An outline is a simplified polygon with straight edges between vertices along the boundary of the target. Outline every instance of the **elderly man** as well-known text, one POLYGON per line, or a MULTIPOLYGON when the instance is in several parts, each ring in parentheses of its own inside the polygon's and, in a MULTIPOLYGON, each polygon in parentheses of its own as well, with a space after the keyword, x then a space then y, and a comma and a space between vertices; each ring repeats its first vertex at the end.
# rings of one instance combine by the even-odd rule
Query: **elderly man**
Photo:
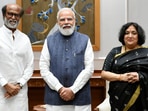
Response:
POLYGON ((86 35, 75 31, 75 13, 69 8, 62 8, 57 14, 57 23, 59 27, 57 31, 51 35, 49 35, 45 41, 41 54, 40 61, 40 66, 41 74, 44 79, 46 83, 45 90, 45 97, 46 111, 91 111, 91 102, 90 87, 89 80, 94 70, 94 56, 91 43, 89 37, 86 35))
POLYGON ((27 81, 29 80, 33 73, 33 58, 34 60, 32 48, 28 36, 18 30, 17 28, 19 21, 22 16, 24 12, 22 8, 16 4, 8 4, 3 7, 2 8, 2 12, 3 16, 4 24, 0 29, 0 111, 28 111, 28 98, 27 94, 28 90, 27 85, 27 81))

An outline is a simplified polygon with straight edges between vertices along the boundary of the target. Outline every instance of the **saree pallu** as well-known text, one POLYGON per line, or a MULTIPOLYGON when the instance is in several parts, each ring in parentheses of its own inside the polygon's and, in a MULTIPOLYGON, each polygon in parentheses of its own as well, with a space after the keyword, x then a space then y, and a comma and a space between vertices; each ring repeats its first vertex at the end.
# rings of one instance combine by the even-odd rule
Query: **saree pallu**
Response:
POLYGON ((128 111, 148 111, 148 48, 139 48, 134 50, 126 52, 115 57, 113 62, 112 65, 112 72, 119 74, 121 74, 131 72, 137 72, 139 76, 139 82, 134 83, 130 83, 121 81, 117 81, 111 82, 110 83, 109 93, 110 97, 111 111, 123 111, 123 110, 126 106, 130 100, 136 89, 137 89, 138 85, 140 85, 140 94, 138 95, 138 99, 134 100, 137 101, 130 107, 128 111), (140 108, 140 110, 136 109, 138 104, 140 108))

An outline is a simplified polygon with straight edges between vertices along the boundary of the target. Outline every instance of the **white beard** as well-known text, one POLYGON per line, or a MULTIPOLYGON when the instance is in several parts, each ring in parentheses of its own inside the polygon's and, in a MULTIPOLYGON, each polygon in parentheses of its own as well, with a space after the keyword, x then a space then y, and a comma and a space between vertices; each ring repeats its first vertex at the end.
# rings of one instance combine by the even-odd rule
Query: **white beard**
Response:
POLYGON ((16 29, 19 23, 19 21, 10 19, 9 21, 5 16, 4 20, 4 24, 9 28, 16 29))
POLYGON ((61 35, 67 36, 71 35, 74 31, 75 29, 75 25, 71 26, 69 25, 65 25, 61 27, 58 25, 59 31, 63 34, 61 35), (70 26, 72 28, 66 29, 62 28, 66 26, 70 26))

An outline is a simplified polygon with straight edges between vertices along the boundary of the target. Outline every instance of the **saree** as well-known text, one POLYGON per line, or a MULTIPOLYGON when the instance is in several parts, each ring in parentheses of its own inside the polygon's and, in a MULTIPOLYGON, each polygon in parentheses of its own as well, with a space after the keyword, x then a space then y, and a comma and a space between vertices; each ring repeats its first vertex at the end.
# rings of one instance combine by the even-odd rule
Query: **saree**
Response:
POLYGON ((148 111, 148 48, 139 48, 120 54, 117 55, 119 56, 115 56, 112 63, 111 68, 112 70, 110 71, 119 74, 121 74, 131 72, 137 72, 139 76, 139 82, 131 83, 126 82, 122 81, 114 81, 110 82, 109 91, 110 99, 111 111, 123 111, 124 108, 127 107, 128 102, 131 100, 131 98, 134 94, 138 86, 140 86, 139 95, 136 96, 138 97, 133 97, 132 99, 135 99, 133 103, 129 108, 127 111, 148 111))

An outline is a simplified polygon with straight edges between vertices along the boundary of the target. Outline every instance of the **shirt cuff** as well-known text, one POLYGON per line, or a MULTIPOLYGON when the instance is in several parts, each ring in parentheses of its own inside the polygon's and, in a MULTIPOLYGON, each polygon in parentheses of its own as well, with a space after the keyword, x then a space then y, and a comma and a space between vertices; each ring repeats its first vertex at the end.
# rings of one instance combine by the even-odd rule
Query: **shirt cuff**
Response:
POLYGON ((78 88, 74 88, 73 86, 71 87, 70 88, 75 95, 78 91, 78 88))
POLYGON ((3 77, 1 80, 0 78, 0 83, 2 87, 6 85, 8 83, 3 77))
POLYGON ((55 86, 55 90, 58 92, 59 91, 61 87, 64 87, 60 84, 58 84, 55 86))
POLYGON ((19 83, 23 86, 26 82, 26 79, 25 81, 22 77, 19 81, 16 82, 19 83))

